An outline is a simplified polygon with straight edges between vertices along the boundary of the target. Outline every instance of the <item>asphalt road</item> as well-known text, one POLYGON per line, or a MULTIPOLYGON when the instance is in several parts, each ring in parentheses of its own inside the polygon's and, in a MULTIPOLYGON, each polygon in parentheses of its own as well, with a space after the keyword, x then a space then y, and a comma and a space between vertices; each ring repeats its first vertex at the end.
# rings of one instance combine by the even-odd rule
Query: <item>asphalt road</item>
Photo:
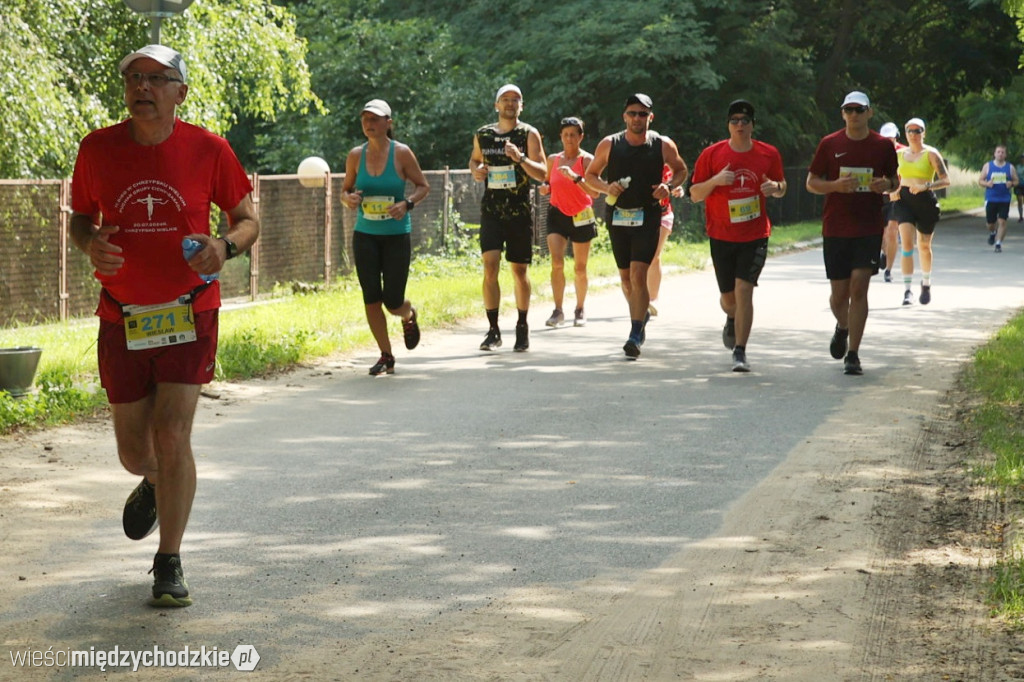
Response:
MULTIPOLYGON (((158 612, 145 606, 155 537, 133 544, 120 532, 120 507, 135 481, 117 466, 108 427, 75 433, 61 441, 86 441, 85 450, 60 453, 44 486, 8 482, 17 503, 0 517, 6 568, 21 578, 0 608, 0 633, 8 648, 147 648, 255 646, 267 677, 297 649, 326 651, 367 636, 404 638, 456 612, 479 609, 521 588, 567 588, 592 579, 631 579, 716 533, 728 511, 838 413, 850 394, 869 395, 908 375, 947 379, 1024 300, 1024 240, 1012 236, 998 255, 986 244, 982 217, 947 220, 938 227, 932 304, 903 307, 901 284, 872 280, 871 311, 861 353, 865 376, 849 378, 827 352, 833 324, 819 248, 771 258, 755 293, 755 323, 747 355, 754 371, 736 375, 720 338, 723 320, 712 270, 667 278, 640 360, 626 361, 621 349, 629 328, 624 301, 616 289, 591 296, 585 328, 545 329, 550 303, 534 293, 530 352, 512 353, 512 317, 502 320, 507 345, 491 355, 477 350, 485 322, 448 332, 426 332, 420 349, 399 352, 395 376, 366 377, 375 356, 368 352, 265 382, 212 387, 220 399, 204 399, 194 435, 200 485, 182 557, 196 604, 185 610, 158 612)), ((54 680, 82 677, 85 670, 46 671, 54 680)), ((0 680, 9 674, 10 660, 0 660, 0 680)))

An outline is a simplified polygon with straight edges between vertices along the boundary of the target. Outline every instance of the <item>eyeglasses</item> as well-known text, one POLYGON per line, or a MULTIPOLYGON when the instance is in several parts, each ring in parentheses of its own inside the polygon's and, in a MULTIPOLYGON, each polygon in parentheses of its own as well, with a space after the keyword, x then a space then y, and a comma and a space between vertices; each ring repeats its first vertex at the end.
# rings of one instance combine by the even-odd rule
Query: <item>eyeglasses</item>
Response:
POLYGON ((653 112, 647 111, 626 110, 625 114, 630 117, 635 117, 646 118, 650 116, 653 112))
POLYGON ((850 114, 850 113, 863 114, 867 109, 867 107, 858 105, 854 106, 842 106, 842 112, 850 114))
POLYGON ((729 118, 728 122, 733 125, 745 125, 751 123, 751 118, 744 116, 741 117, 729 118))
POLYGON ((907 128, 906 130, 907 134, 921 134, 925 131, 924 130, 920 128, 907 128))
POLYGON ((150 73, 131 72, 123 74, 124 81, 127 86, 140 86, 143 82, 152 87, 157 88, 165 86, 170 82, 183 83, 181 79, 171 77, 161 73, 150 73))

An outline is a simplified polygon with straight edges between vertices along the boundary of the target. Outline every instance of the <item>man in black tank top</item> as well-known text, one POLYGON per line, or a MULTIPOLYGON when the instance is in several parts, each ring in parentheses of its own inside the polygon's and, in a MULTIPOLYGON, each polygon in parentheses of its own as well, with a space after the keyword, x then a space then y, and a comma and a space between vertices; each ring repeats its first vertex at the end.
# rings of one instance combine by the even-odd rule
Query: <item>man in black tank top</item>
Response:
POLYGON ((529 177, 542 183, 546 175, 546 160, 539 132, 532 126, 519 120, 522 109, 522 93, 516 85, 506 84, 497 91, 495 106, 499 118, 497 122, 482 127, 476 132, 469 167, 475 180, 486 184, 481 206, 480 242, 484 269, 483 298, 490 329, 479 349, 490 352, 502 345, 498 320, 500 293, 498 279, 501 253, 504 248, 513 277, 518 317, 514 350, 522 352, 529 349, 527 316, 531 294, 528 267, 532 259, 532 206, 530 200, 529 177))
POLYGON ((649 129, 654 117, 651 97, 638 93, 627 97, 623 118, 626 124, 626 130, 604 138, 599 144, 585 177, 588 186, 607 194, 606 223, 622 285, 630 310, 631 330, 623 349, 628 359, 638 358, 644 339, 650 298, 647 282, 647 271, 656 253, 660 234, 661 200, 686 181, 688 170, 673 140, 649 129), (667 182, 662 182, 663 170, 666 165, 672 170, 672 178, 667 182), (608 180, 601 178, 603 172, 608 180))

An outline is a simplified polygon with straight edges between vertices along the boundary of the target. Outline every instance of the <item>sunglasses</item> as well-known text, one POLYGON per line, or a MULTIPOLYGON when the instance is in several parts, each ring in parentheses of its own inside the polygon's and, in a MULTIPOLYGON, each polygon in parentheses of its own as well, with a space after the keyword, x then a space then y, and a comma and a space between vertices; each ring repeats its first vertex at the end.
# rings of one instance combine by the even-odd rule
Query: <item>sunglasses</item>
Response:
POLYGON ((862 114, 866 112, 867 107, 857 105, 855 106, 845 106, 841 108, 844 113, 851 113, 862 114))
POLYGON ((642 111, 628 110, 624 113, 630 117, 635 117, 646 118, 650 116, 652 112, 648 111, 642 111))
POLYGON ((751 123, 751 118, 745 116, 739 117, 729 118, 729 123, 735 125, 743 125, 751 123))
POLYGON ((920 128, 910 128, 906 129, 907 134, 921 134, 925 131, 924 130, 920 128))
POLYGON ((583 127, 583 123, 580 118, 574 117, 567 117, 562 119, 561 120, 560 125, 563 127, 570 126, 583 127))

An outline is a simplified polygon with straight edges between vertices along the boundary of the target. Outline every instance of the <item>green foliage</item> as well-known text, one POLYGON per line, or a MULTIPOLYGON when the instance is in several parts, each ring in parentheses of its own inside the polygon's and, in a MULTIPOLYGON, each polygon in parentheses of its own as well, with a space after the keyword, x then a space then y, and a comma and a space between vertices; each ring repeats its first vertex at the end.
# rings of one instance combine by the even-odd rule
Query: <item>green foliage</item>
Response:
POLYGON ((36 383, 38 387, 36 391, 16 399, 6 392, 0 390, 0 433, 8 432, 17 427, 33 425, 54 425, 71 422, 85 415, 95 413, 106 404, 105 396, 96 390, 83 387, 78 381, 75 375, 62 369, 58 368, 41 373, 36 383))

